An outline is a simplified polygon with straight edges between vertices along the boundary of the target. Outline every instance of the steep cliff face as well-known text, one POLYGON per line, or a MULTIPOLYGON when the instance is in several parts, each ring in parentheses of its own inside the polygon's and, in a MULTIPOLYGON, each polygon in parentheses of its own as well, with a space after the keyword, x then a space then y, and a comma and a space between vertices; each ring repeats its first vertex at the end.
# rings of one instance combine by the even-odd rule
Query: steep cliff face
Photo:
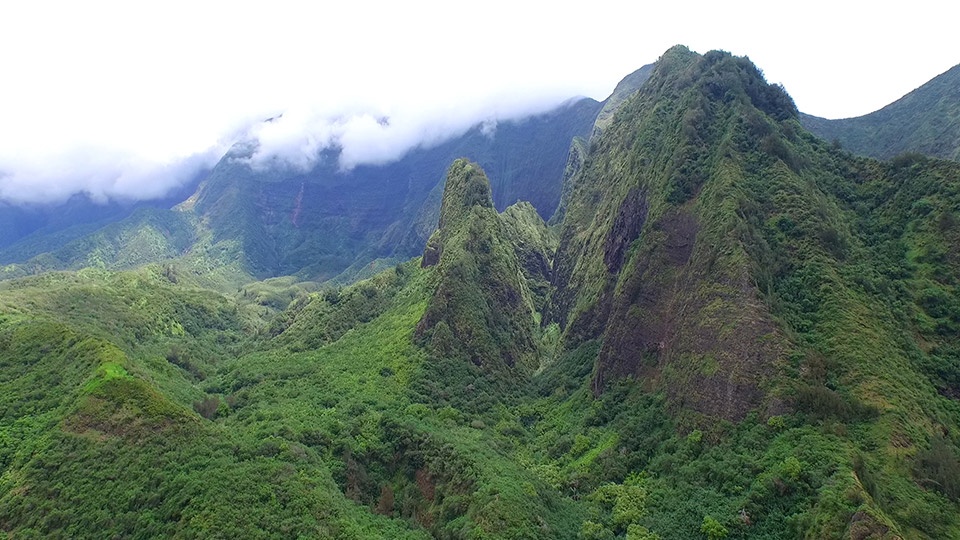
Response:
MULTIPOLYGON (((524 278, 525 267, 517 256, 526 252, 512 241, 513 237, 494 207, 489 181, 478 165, 461 159, 454 162, 448 172, 439 218, 438 229, 429 242, 424 257, 425 264, 436 262, 437 287, 417 328, 417 333, 439 357, 467 359, 487 374, 505 375, 509 373, 528 374, 537 366, 537 350, 534 337, 534 303, 524 278)), ((536 273, 535 253, 531 253, 531 269, 536 273)))
POLYGON ((594 372, 594 390, 599 394, 611 380, 626 376, 639 376, 653 389, 666 391, 675 406, 712 417, 739 419, 752 409, 781 406, 762 389, 776 375, 790 345, 765 305, 752 272, 751 247, 740 234, 746 225, 740 207, 739 171, 743 151, 735 142, 752 121, 776 136, 796 123, 793 103, 780 88, 767 85, 751 63, 720 52, 701 56, 679 46, 665 53, 644 86, 623 104, 596 141, 571 192, 555 265, 554 292, 549 309, 550 317, 564 325, 567 345, 596 338, 602 341, 594 372))

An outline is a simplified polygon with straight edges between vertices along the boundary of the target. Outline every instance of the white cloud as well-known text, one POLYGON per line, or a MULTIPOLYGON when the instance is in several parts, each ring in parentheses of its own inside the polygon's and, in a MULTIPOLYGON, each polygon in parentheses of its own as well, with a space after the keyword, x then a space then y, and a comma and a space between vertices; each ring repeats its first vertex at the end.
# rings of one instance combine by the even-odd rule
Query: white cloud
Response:
POLYGON ((465 102, 457 102, 438 95, 429 107, 417 102, 400 103, 387 107, 370 104, 324 110, 316 106, 295 108, 286 111, 280 116, 253 127, 248 135, 260 143, 249 161, 254 168, 276 165, 278 160, 299 170, 309 170, 319 157, 322 150, 332 148, 340 150, 340 168, 350 169, 358 165, 373 165, 392 162, 416 147, 428 148, 465 133, 474 126, 482 123, 485 134, 492 135, 498 122, 517 119, 546 112, 559 106, 568 99, 569 95, 554 95, 547 89, 532 91, 528 94, 478 96, 465 102))
POLYGON ((11 200, 55 200, 83 190, 101 197, 154 197, 179 184, 228 145, 238 133, 256 134, 261 143, 254 165, 277 159, 302 168, 311 166, 320 148, 341 146, 344 167, 393 160, 416 145, 432 145, 477 123, 493 126, 498 121, 543 110, 574 94, 603 99, 622 76, 653 60, 668 47, 681 42, 701 52, 716 48, 750 56, 773 82, 782 82, 803 111, 830 117, 864 114, 890 102, 958 62, 952 27, 960 7, 931 0, 917 0, 907 9, 885 9, 875 3, 814 1, 779 8, 757 1, 724 3, 701 1, 653 5, 605 1, 588 4, 493 1, 470 5, 448 2, 253 3, 172 1, 147 5, 131 2, 6 2, 0 8, 0 69, 4 79, 0 101, 0 198, 11 200), (282 114, 279 120, 262 125, 261 121, 282 114))
POLYGON ((139 155, 104 148, 76 147, 41 161, 8 159, 3 162, 9 169, 0 172, 0 199, 16 203, 62 201, 77 193, 85 193, 98 202, 105 202, 109 199, 142 200, 162 197, 195 176, 201 169, 211 167, 221 155, 218 151, 193 155, 163 163, 150 161, 139 155))

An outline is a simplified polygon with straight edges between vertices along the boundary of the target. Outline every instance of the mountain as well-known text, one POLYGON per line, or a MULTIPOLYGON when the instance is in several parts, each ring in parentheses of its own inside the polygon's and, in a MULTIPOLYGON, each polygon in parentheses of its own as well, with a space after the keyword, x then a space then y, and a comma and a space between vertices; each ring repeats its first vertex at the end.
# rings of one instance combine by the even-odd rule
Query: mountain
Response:
POLYGON ((261 326, 263 314, 244 292, 231 297, 182 285, 163 268, 148 266, 126 274, 89 269, 74 273, 50 273, 0 283, 0 371, 3 375, 0 511, 4 531, 14 535, 56 535, 239 536, 359 538, 409 538, 529 535, 535 529, 539 538, 574 538, 584 511, 489 443, 507 444, 515 417, 509 410, 487 410, 485 421, 440 404, 446 397, 432 391, 442 369, 475 368, 470 374, 474 405, 512 391, 485 382, 489 375, 508 383, 511 369, 528 378, 540 339, 518 254, 535 251, 535 231, 520 232, 520 224, 544 226, 529 204, 499 216, 494 209, 489 180, 475 164, 460 160, 449 169, 438 232, 443 250, 435 267, 409 262, 346 288, 299 296, 282 315, 261 326), (470 341, 446 341, 462 354, 441 357, 441 327, 489 341, 491 357, 471 356, 470 341), (486 275, 464 285, 460 271, 478 262, 486 275), (480 303, 464 306, 444 304, 447 291, 459 299, 481 295, 480 303))
POLYGON ((612 378, 631 374, 652 381, 674 373, 687 379, 693 367, 708 357, 715 367, 686 381, 663 381, 664 388, 683 392, 682 399, 701 412, 737 421, 765 400, 758 390, 775 374, 787 348, 786 336, 762 304, 744 242, 732 233, 741 219, 733 212, 743 204, 730 184, 743 182, 742 168, 748 152, 722 140, 743 134, 752 144, 758 137, 744 132, 743 118, 753 122, 770 145, 782 144, 775 127, 797 116, 791 99, 780 89, 765 84, 751 65, 712 52, 704 58, 681 48, 663 56, 649 81, 608 126, 576 179, 563 225, 557 261, 556 290, 550 311, 565 329, 571 346, 588 339, 603 338, 594 382, 598 391, 612 378), (708 314, 718 310, 725 314, 719 322, 708 314), (725 331, 720 324, 737 326, 738 332, 725 331), (694 84, 677 84, 686 75, 694 84))
MULTIPOLYGON (((176 247, 187 244, 190 267, 166 262, 118 272, 96 266, 0 281, 0 530, 11 537, 520 538, 542 539, 627 538, 955 538, 960 530, 960 163, 910 154, 886 162, 851 154, 804 130, 792 98, 746 59, 715 50, 701 55, 679 45, 665 52, 639 87, 625 95, 601 129, 581 135, 565 166, 562 213, 550 228, 530 202, 498 207, 496 181, 476 161, 453 159, 439 187, 424 188, 437 210, 415 212, 425 238, 417 257, 345 286, 307 284, 290 275, 212 291, 201 264, 255 264, 258 249, 284 260, 276 235, 294 207, 271 209, 266 173, 225 167, 180 208, 191 236, 149 212, 137 217, 176 247), (236 228, 207 226, 215 220, 231 223, 222 207, 234 212, 236 228)), ((363 200, 339 201, 356 212, 363 200)))
POLYGON ((198 192, 194 209, 214 232, 215 241, 236 240, 254 276, 297 274, 322 280, 333 278, 358 261, 364 263, 379 258, 403 260, 419 253, 432 231, 426 223, 435 220, 440 201, 431 196, 441 190, 445 168, 456 158, 469 156, 491 172, 495 206, 501 210, 519 198, 531 201, 542 215, 549 216, 559 203, 561 173, 570 139, 589 130, 599 104, 591 100, 579 100, 549 114, 499 125, 492 136, 485 135, 478 127, 462 137, 430 149, 416 150, 395 163, 382 166, 360 166, 348 172, 339 171, 334 154, 307 174, 291 174, 282 170, 253 171, 233 154, 222 160, 198 192))
MULTIPOLYGON (((835 420, 905 437, 849 437, 849 455, 869 452, 871 465, 841 460, 834 462, 832 481, 858 491, 862 478, 896 471, 916 481, 869 484, 859 509, 850 508, 865 529, 938 536, 937 525, 925 526, 911 517, 910 501, 927 497, 919 464, 905 455, 920 456, 958 426, 953 391, 944 374, 956 367, 954 329, 958 316, 955 292, 957 239, 954 226, 960 168, 953 164, 914 158, 885 164, 849 157, 802 130, 791 98, 780 87, 768 85, 750 62, 714 51, 701 56, 681 47, 667 51, 640 92, 623 105, 574 176, 555 262, 554 290, 547 313, 563 327, 563 346, 570 351, 597 347, 591 378, 593 394, 601 397, 625 377, 635 378, 649 391, 665 396, 668 408, 684 423, 705 428, 759 414, 760 418, 800 417, 835 420)), ((807 529, 806 535, 829 536, 823 527, 855 528, 839 523, 807 529)), ((956 442, 951 442, 948 461, 955 465, 956 442)))
POLYGON ((53 251, 72 241, 111 223, 122 220, 134 212, 145 208, 162 209, 169 208, 183 200, 196 190, 201 180, 209 171, 202 171, 194 177, 162 198, 148 201, 117 201, 96 202, 84 193, 78 194, 61 203, 19 205, 0 201, 0 265, 24 261, 41 253, 53 251))
POLYGON ((173 262, 205 284, 227 290, 254 279, 295 274, 303 280, 350 282, 420 253, 430 234, 440 206, 444 172, 451 161, 464 156, 477 162, 490 175, 495 206, 499 211, 518 201, 528 201, 544 219, 549 219, 561 204, 564 173, 592 133, 599 133, 622 102, 642 85, 653 67, 649 64, 624 78, 603 104, 586 98, 573 99, 550 113, 498 124, 492 131, 478 125, 461 136, 431 148, 417 148, 391 164, 358 166, 348 171, 340 170, 337 150, 326 150, 311 171, 301 171, 277 162, 256 170, 247 163, 257 143, 237 143, 203 179, 192 183, 193 192, 178 191, 179 198, 127 206, 113 202, 101 208, 82 196, 66 205, 32 210, 11 206, 0 215, 10 221, 9 235, 0 246, 0 261, 8 264, 0 274, 5 279, 51 270, 78 269, 92 264, 116 271, 151 262, 173 262), (193 227, 188 244, 182 243, 186 223, 193 227), (157 211, 134 213, 143 206, 157 211))
POLYGON ((649 78, 654 68, 654 64, 647 64, 623 78, 617 85, 611 95, 603 102, 603 106, 598 114, 594 124, 593 136, 598 136, 611 122, 614 114, 626 100, 636 93, 649 78))
POLYGON ((826 140, 839 142, 843 147, 855 153, 882 159, 889 159, 899 154, 912 152, 955 161, 960 160, 960 65, 957 65, 891 104, 875 112, 856 118, 829 120, 809 115, 801 115, 801 121, 805 128, 826 140))

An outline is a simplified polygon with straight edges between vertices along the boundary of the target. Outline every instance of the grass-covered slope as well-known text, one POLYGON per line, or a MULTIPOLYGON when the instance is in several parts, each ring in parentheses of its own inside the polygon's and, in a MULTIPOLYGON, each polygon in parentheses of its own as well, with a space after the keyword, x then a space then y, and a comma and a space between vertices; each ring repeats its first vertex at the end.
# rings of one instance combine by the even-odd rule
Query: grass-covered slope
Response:
POLYGON ((852 152, 881 159, 889 159, 902 153, 913 152, 944 159, 960 161, 960 64, 931 80, 890 105, 872 113, 854 118, 830 120, 809 115, 801 115, 801 121, 806 129, 828 141, 835 141, 852 152))
MULTIPOLYGON (((0 279, 32 275, 53 270, 76 270, 89 267, 108 269, 127 269, 151 263, 170 260, 182 256, 196 241, 196 228, 191 216, 185 213, 151 208, 138 210, 124 219, 107 225, 94 232, 81 236, 53 249, 27 259, 20 259, 21 263, 0 267, 0 279)), ((19 247, 25 253, 44 249, 25 245, 19 247)), ((17 260, 18 252, 12 250, 6 254, 13 260, 17 260)), ((55 238, 41 237, 41 241, 57 243, 55 238)))

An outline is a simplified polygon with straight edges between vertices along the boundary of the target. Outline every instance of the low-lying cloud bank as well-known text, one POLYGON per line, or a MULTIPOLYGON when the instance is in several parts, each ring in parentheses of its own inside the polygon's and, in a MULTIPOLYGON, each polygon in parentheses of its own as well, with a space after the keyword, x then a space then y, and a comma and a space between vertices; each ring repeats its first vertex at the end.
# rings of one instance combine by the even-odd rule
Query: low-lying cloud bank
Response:
POLYGON ((817 27, 822 38, 796 48, 777 25, 762 25, 742 13, 765 12, 765 3, 753 1, 735 11, 719 2, 641 4, 602 0, 586 9, 565 9, 552 3, 497 1, 482 4, 447 2, 273 2, 268 5, 219 1, 146 3, 93 1, 83 2, 6 2, 0 6, 0 51, 3 97, 0 101, 0 201, 54 202, 83 191, 95 198, 157 198, 215 162, 237 140, 256 138, 261 144, 249 163, 256 168, 278 164, 304 169, 312 166, 322 148, 339 148, 342 168, 394 160, 416 146, 430 146, 480 123, 490 131, 502 121, 544 111, 577 94, 603 99, 622 76, 651 61, 678 42, 702 53, 717 48, 751 56, 772 82, 782 82, 804 112, 832 118, 867 113, 891 102, 956 63, 955 7, 927 0, 908 10, 864 10, 859 6, 832 2, 791 13, 793 27, 817 27), (906 39, 888 39, 910 28, 924 30, 906 39))
POLYGON ((248 136, 258 142, 258 148, 248 161, 255 168, 284 165, 308 171, 314 166, 322 151, 331 148, 339 150, 339 167, 346 171, 360 165, 381 165, 397 160, 416 147, 428 148, 462 135, 475 126, 481 125, 486 135, 495 136, 496 124, 545 113, 562 106, 570 100, 570 96, 548 95, 509 96, 493 95, 464 103, 435 104, 430 108, 404 107, 357 107, 344 110, 315 108, 311 109, 296 108, 285 111, 282 115, 252 127, 248 136))
MULTIPOLYGON (((38 149, 26 155, 0 148, 0 200, 15 203, 59 203, 78 193, 86 193, 95 201, 106 201, 111 199, 142 200, 161 198, 191 179, 202 169, 212 167, 237 140, 257 141, 257 149, 248 161, 252 168, 287 167, 302 171, 311 170, 325 149, 339 150, 341 169, 348 170, 358 165, 378 165, 397 160, 414 148, 433 146, 463 134, 479 124, 492 136, 498 123, 543 113, 561 106, 569 98, 553 91, 522 95, 498 94, 473 98, 465 102, 441 101, 425 106, 416 104, 383 106, 371 104, 305 104, 288 108, 266 121, 251 122, 245 126, 233 121, 217 129, 204 129, 221 132, 215 143, 190 153, 165 157, 132 148, 113 147, 108 144, 75 144, 60 148, 38 149)), ((186 133, 194 128, 186 124, 181 127, 186 133)))
POLYGON ((195 154, 169 162, 159 163, 140 156, 108 148, 78 147, 61 153, 47 156, 41 161, 22 161, 7 159, 0 161, 0 200, 14 204, 33 203, 61 203, 77 193, 85 193, 95 202, 105 203, 109 200, 147 200, 161 198, 183 185, 205 168, 211 167, 220 157, 220 153, 213 151, 195 154))

